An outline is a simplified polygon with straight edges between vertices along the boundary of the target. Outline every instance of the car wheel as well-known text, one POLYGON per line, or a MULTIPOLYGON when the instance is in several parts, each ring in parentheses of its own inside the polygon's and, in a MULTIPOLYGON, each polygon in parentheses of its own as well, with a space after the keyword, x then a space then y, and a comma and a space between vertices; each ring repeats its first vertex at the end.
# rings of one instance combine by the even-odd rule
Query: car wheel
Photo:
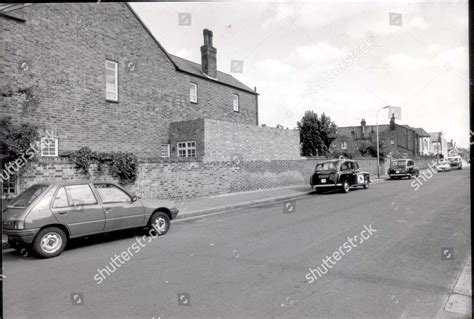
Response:
POLYGON ((344 181, 342 188, 342 190, 344 193, 348 193, 350 189, 350 186, 348 181, 344 181))
POLYGON ((321 194, 322 193, 322 189, 320 188, 316 188, 315 191, 317 194, 321 194))
POLYGON ((170 220, 167 214, 163 212, 155 212, 150 219, 148 227, 150 231, 150 235, 160 235, 158 236, 164 235, 167 233, 170 227, 170 220))
POLYGON ((363 187, 364 189, 368 189, 369 187, 369 180, 367 176, 364 181, 363 187))
POLYGON ((61 254, 65 248, 67 243, 67 237, 63 230, 59 228, 55 227, 50 227, 42 230, 38 233, 35 239, 32 247, 34 252, 38 257, 47 258, 55 257, 61 254))

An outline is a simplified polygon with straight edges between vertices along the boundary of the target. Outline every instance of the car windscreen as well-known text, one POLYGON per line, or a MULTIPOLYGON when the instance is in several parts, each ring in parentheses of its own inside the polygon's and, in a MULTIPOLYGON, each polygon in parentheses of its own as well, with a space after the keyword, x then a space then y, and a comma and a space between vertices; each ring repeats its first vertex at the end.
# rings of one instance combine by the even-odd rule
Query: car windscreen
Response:
POLYGON ((391 163, 391 167, 405 167, 406 165, 406 161, 404 160, 395 160, 397 161, 392 161, 391 163))
POLYGON ((11 201, 8 205, 8 207, 11 207, 26 208, 48 188, 48 185, 34 185, 29 188, 23 192, 17 197, 11 201))
POLYGON ((315 170, 318 171, 325 171, 336 170, 336 166, 334 162, 327 162, 325 163, 321 163, 317 164, 315 170))

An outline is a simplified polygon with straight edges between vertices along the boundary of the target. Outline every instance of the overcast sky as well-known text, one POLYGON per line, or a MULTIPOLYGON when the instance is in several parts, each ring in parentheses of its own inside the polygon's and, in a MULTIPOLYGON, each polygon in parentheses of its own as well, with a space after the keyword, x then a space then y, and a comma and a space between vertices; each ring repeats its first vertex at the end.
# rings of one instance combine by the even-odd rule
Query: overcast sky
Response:
MULTIPOLYGON (((213 31, 219 71, 230 73, 250 87, 256 86, 259 93, 259 123, 274 126, 280 124, 293 129, 306 110, 312 110, 318 114, 325 113, 339 126, 359 125, 362 118, 374 125, 377 110, 385 105, 402 106, 402 120, 397 123, 424 128, 427 132, 442 131, 461 146, 469 145, 468 53, 468 1, 420 2, 349 2, 345 1, 309 2, 282 2, 132 3, 133 7, 161 44, 172 54, 200 63, 200 47, 203 41, 202 30, 207 27, 213 31), (243 73, 231 73, 231 60, 243 60, 243 73), (179 13, 191 13, 191 26, 184 26, 179 24, 179 13), (389 13, 401 13, 401 17, 389 13)), ((388 123, 388 111, 382 110, 379 116, 379 124, 388 123)))

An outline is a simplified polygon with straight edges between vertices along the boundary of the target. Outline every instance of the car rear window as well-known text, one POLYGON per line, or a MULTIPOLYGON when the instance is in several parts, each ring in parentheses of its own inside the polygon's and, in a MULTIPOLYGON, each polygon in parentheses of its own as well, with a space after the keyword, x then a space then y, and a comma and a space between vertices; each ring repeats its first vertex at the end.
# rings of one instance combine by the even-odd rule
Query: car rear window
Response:
POLYGON ((336 170, 336 166, 335 163, 331 162, 326 162, 328 163, 321 163, 317 164, 315 170, 317 171, 321 171, 336 170))
POLYGON ((406 166, 406 161, 404 160, 395 160, 397 161, 392 161, 391 163, 391 167, 402 167, 406 166))
POLYGON ((25 208, 27 207, 46 190, 49 186, 47 185, 34 185, 24 191, 9 204, 8 207, 12 207, 25 208))

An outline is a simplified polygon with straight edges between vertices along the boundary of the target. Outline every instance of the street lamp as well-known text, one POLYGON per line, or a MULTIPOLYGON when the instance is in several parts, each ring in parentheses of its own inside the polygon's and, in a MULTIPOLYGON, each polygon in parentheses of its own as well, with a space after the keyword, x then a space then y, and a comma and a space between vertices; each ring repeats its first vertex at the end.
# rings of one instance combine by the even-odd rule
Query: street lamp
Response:
POLYGON ((381 110, 389 108, 391 106, 386 106, 379 109, 376 114, 376 140, 377 158, 377 177, 380 178, 380 169, 379 152, 379 141, 378 122, 378 115, 381 110))

